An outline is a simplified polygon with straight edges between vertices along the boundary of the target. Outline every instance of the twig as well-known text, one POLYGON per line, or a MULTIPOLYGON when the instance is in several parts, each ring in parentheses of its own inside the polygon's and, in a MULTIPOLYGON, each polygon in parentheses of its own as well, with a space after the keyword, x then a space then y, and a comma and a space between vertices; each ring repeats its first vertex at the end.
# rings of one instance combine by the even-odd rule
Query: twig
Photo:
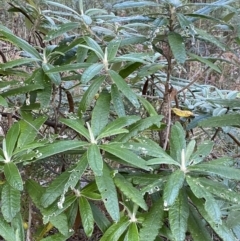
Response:
POLYGON ((29 202, 29 209, 28 222, 28 226, 26 236, 26 241, 31 241, 31 229, 32 215, 32 204, 30 199, 29 202))
POLYGON ((166 133, 165 138, 166 136, 163 148, 165 151, 167 148, 167 146, 170 133, 171 121, 171 111, 170 100, 169 102, 170 97, 168 93, 168 113, 167 128, 166 133))

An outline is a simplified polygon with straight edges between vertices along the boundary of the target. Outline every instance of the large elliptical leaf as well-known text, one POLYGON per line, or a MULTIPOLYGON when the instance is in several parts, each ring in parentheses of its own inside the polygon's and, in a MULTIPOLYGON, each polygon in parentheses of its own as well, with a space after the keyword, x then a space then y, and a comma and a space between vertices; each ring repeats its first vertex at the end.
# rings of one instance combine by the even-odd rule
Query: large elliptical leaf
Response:
POLYGON ((78 22, 67 22, 69 23, 64 23, 59 26, 58 25, 58 29, 49 31, 50 32, 46 35, 44 40, 46 41, 50 41, 64 34, 66 34, 66 32, 70 31, 78 27, 79 26, 80 26, 78 22))
POLYGON ((25 51, 33 57, 39 60, 43 59, 42 58, 38 51, 24 40, 14 35, 9 29, 4 26, 0 24, 0 35, 3 35, 7 40, 25 51))
POLYGON ((99 147, 95 144, 91 144, 88 148, 87 153, 87 157, 89 165, 93 171, 95 176, 101 176, 103 173, 103 162, 102 155, 101 155, 99 147))
POLYGON ((192 172, 199 173, 215 175, 225 178, 230 179, 236 180, 240 180, 240 170, 233 167, 222 166, 215 164, 211 164, 211 162, 207 163, 203 163, 189 167, 188 170, 192 172))
POLYGON ((68 190, 70 187, 70 189, 75 188, 76 184, 78 183, 88 164, 86 154, 81 157, 81 158, 75 167, 71 168, 70 170, 66 171, 54 179, 53 181, 48 187, 45 191, 45 193, 41 196, 40 201, 41 199, 41 204, 43 207, 47 207, 50 205, 61 195, 61 199, 63 197, 68 190))
POLYGON ((122 193, 128 198, 143 209, 146 210, 148 209, 147 205, 141 193, 129 182, 120 174, 115 174, 114 180, 115 184, 122 193))
POLYGON ((101 193, 102 199, 107 210, 111 217, 114 221, 119 221, 120 217, 119 209, 119 205, 118 200, 116 188, 114 184, 112 175, 107 165, 107 164, 104 163, 103 168, 103 175, 101 176, 97 176, 95 177, 97 186, 98 186, 99 192, 101 193))
POLYGON ((89 142, 90 140, 90 136, 88 130, 87 130, 79 119, 60 119, 60 123, 61 122, 63 123, 77 132, 81 135, 85 137, 89 142))
POLYGON ((177 33, 173 32, 170 32, 168 35, 168 39, 172 52, 174 56, 174 57, 178 63, 182 64, 186 61, 187 55, 186 57, 186 52, 184 44, 184 41, 181 35, 177 33))
POLYGON ((17 167, 13 162, 8 162, 10 163, 5 163, 4 168, 4 174, 6 179, 8 183, 11 187, 20 191, 24 190, 23 189, 23 182, 21 176, 17 167))
POLYGON ((80 197, 79 200, 79 209, 82 222, 82 223, 84 230, 85 234, 86 232, 87 237, 91 237, 92 233, 93 233, 94 225, 94 220, 93 215, 90 204, 89 204, 88 200, 84 197, 80 197))
POLYGON ((93 81, 84 94, 79 104, 78 112, 78 116, 80 116, 80 118, 89 106, 91 102, 94 98, 97 93, 98 92, 101 85, 105 79, 105 77, 103 76, 101 76, 97 78, 93 80, 93 81))
POLYGON ((149 211, 146 215, 144 220, 142 224, 142 229, 140 229, 140 235, 139 233, 140 241, 155 241, 155 239, 157 236, 159 232, 159 229, 162 227, 163 223, 163 213, 164 215, 163 204, 161 198, 154 202, 153 205, 149 211))
POLYGON ((131 222, 128 228, 128 231, 126 235, 128 241, 139 241, 139 235, 138 228, 136 222, 131 222))
POLYGON ((109 153, 119 158, 124 161, 124 162, 136 167, 146 170, 150 170, 151 168, 147 166, 147 165, 146 161, 124 147, 121 143, 114 143, 112 144, 105 144, 100 146, 100 148, 109 153))
POLYGON ((18 212, 20 212, 20 200, 21 196, 20 195, 20 191, 12 187, 7 183, 6 183, 3 188, 2 190, 1 199, 1 210, 4 218, 7 222, 11 222, 18 212))
POLYGON ((103 64, 99 63, 94 63, 85 70, 82 75, 81 80, 82 83, 85 84, 91 80, 97 75, 99 75, 99 74, 103 68, 104 66, 103 64))
POLYGON ((176 170, 170 175, 165 186, 164 191, 163 198, 164 202, 164 206, 167 207, 172 206, 176 200, 183 185, 184 184, 185 176, 184 172, 181 170, 176 170))
POLYGON ((206 211, 211 218, 212 222, 213 222, 218 225, 222 224, 221 216, 222 214, 220 208, 218 204, 212 195, 202 186, 201 185, 197 178, 193 178, 189 176, 187 176, 186 180, 195 196, 200 199, 200 198, 204 198, 206 200, 204 206, 206 211))
POLYGON ((8 157, 11 158, 17 142, 20 131, 20 127, 18 121, 16 124, 15 122, 9 130, 6 136, 6 149, 8 157))
POLYGON ((114 108, 118 116, 121 117, 127 115, 125 114, 125 110, 124 103, 123 102, 121 93, 120 93, 116 84, 112 84, 111 89, 111 96, 114 108))
POLYGON ((107 230, 103 235, 100 240, 101 241, 118 241, 121 236, 125 231, 130 224, 130 222, 125 215, 124 217, 123 215, 119 221, 110 226, 107 230))
POLYGON ((92 112, 91 127, 94 137, 97 137, 98 135, 105 126, 107 125, 109 116, 110 106, 111 97, 107 90, 103 90, 100 94, 95 106, 92 112))
POLYGON ((117 131, 126 130, 128 132, 125 128, 124 130, 123 127, 130 125, 134 123, 140 119, 140 117, 136 116, 125 116, 127 117, 122 117, 118 118, 115 120, 109 123, 106 127, 101 130, 97 139, 99 139, 103 137, 111 136, 112 135, 116 135, 114 134, 119 132, 117 131))
POLYGON ((60 141, 48 144, 46 146, 42 147, 41 147, 37 150, 38 152, 38 160, 46 158, 53 155, 61 153, 66 151, 71 150, 85 146, 88 143, 86 142, 70 140, 65 140, 67 141, 60 141))
POLYGON ((204 223, 202 220, 202 218, 194 207, 191 206, 193 205, 189 205, 190 212, 189 213, 188 224, 188 228, 190 232, 192 237, 193 237, 194 241, 212 241, 212 237, 210 236, 209 232, 204 224, 204 223))
POLYGON ((181 161, 182 154, 181 156, 183 150, 186 150, 186 148, 185 133, 183 129, 183 128, 180 123, 177 122, 174 126, 173 125, 171 129, 170 144, 170 155, 172 158, 180 163, 181 163, 182 159, 181 161))
POLYGON ((159 128, 161 124, 160 120, 161 121, 163 117, 162 115, 157 115, 159 116, 151 116, 140 120, 133 124, 129 126, 128 131, 129 129, 129 133, 124 134, 120 135, 113 140, 115 141, 126 142, 132 138, 132 137, 136 137, 138 133, 143 131, 154 125, 157 125, 159 128))
POLYGON ((137 108, 140 106, 136 95, 133 91, 127 84, 125 81, 119 74, 112 70, 109 70, 108 72, 112 80, 116 85, 118 88, 129 101, 137 108))
MULTIPOLYGON (((206 140, 207 141, 205 141, 199 145, 198 146, 196 151, 191 155, 190 156, 188 160, 187 160, 189 164, 194 165, 199 163, 203 161, 205 157, 206 157, 211 153, 214 143, 214 142, 206 140)), ((185 158, 187 159, 187 157, 185 158)))
POLYGON ((48 63, 42 63, 42 68, 44 72, 49 78, 52 82, 52 83, 56 85, 60 85, 61 81, 61 77, 59 73, 49 73, 46 71, 53 69, 54 67, 54 66, 48 63))
POLYGON ((33 120, 28 120, 30 119, 25 120, 25 119, 19 121, 20 129, 21 129, 20 134, 18 138, 17 148, 21 148, 34 141, 38 133, 38 131, 41 126, 47 119, 47 117, 45 116, 41 116, 33 120))
POLYGON ((171 230, 175 240, 180 241, 184 241, 185 239, 187 229, 188 225, 188 219, 189 213, 188 200, 185 192, 182 188, 182 190, 180 190, 179 194, 172 206, 169 209, 169 221, 171 230))
POLYGON ((50 222, 53 226, 59 230, 59 232, 65 236, 68 236, 69 234, 69 229, 67 217, 65 213, 63 213, 59 214, 60 215, 50 217, 50 222))
POLYGON ((15 237, 15 233, 13 228, 2 218, 0 218, 0 236, 6 241, 16 241, 15 237))
POLYGON ((198 126, 203 127, 216 127, 233 126, 240 126, 240 114, 225 114, 227 115, 216 116, 208 118, 205 120, 199 122, 198 125, 198 126))
POLYGON ((191 192, 188 192, 188 196, 190 197, 198 211, 209 224, 219 237, 222 238, 223 241, 231 241, 236 240, 232 231, 232 230, 223 224, 216 224, 213 219, 214 217, 211 216, 206 210, 205 205, 203 200, 201 199, 196 198, 191 192))

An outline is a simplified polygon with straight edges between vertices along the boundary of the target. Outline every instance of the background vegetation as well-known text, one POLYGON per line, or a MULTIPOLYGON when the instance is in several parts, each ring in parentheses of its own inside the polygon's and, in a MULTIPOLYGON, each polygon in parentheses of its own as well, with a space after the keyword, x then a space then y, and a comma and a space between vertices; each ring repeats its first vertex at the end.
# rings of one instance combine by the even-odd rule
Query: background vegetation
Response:
POLYGON ((240 239, 239 147, 240 143, 239 56, 240 34, 239 2, 230 0, 206 1, 169 0, 159 1, 69 1, 25 0, 0 3, 0 54, 1 58, 0 71, 1 78, 0 87, 1 147, 0 151, 1 199, 0 236, 6 241, 25 240, 74 240, 149 241, 170 240, 175 241, 192 240, 196 241, 221 240, 231 241, 240 239))

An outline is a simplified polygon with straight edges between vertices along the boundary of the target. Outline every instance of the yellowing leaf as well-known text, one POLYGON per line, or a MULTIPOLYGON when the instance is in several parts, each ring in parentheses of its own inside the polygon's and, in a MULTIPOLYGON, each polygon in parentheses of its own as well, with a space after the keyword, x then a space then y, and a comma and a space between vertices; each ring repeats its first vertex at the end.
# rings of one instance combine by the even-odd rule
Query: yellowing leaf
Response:
POLYGON ((177 108, 172 108, 172 111, 178 116, 183 117, 187 117, 194 116, 194 114, 190 111, 181 110, 177 108))

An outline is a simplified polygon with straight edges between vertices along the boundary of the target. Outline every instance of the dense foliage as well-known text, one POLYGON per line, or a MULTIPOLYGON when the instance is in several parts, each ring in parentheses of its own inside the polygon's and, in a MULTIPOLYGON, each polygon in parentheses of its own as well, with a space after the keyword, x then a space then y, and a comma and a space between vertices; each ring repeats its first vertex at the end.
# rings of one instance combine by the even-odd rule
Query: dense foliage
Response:
POLYGON ((0 53, 3 61, 0 65, 0 110, 3 135, 0 142, 1 200, 0 235, 7 241, 26 240, 63 241, 77 234, 79 239, 107 241, 158 241, 163 240, 182 241, 186 240, 205 241, 219 238, 225 241, 240 240, 240 205, 238 153, 233 153, 239 145, 240 102, 238 91, 223 90, 205 81, 205 75, 229 81, 231 77, 223 74, 228 65, 235 70, 240 66, 236 53, 240 44, 239 13, 235 1, 221 0, 209 3, 179 0, 147 1, 114 1, 103 4, 102 8, 89 8, 80 0, 72 7, 53 1, 41 1, 27 0, 25 5, 11 0, 9 12, 22 16, 28 32, 27 40, 17 36, 6 26, 0 24, 0 38, 3 43, 11 43, 19 53, 17 58, 8 59, 2 49, 0 53), (228 150, 219 147, 223 143, 228 150))

